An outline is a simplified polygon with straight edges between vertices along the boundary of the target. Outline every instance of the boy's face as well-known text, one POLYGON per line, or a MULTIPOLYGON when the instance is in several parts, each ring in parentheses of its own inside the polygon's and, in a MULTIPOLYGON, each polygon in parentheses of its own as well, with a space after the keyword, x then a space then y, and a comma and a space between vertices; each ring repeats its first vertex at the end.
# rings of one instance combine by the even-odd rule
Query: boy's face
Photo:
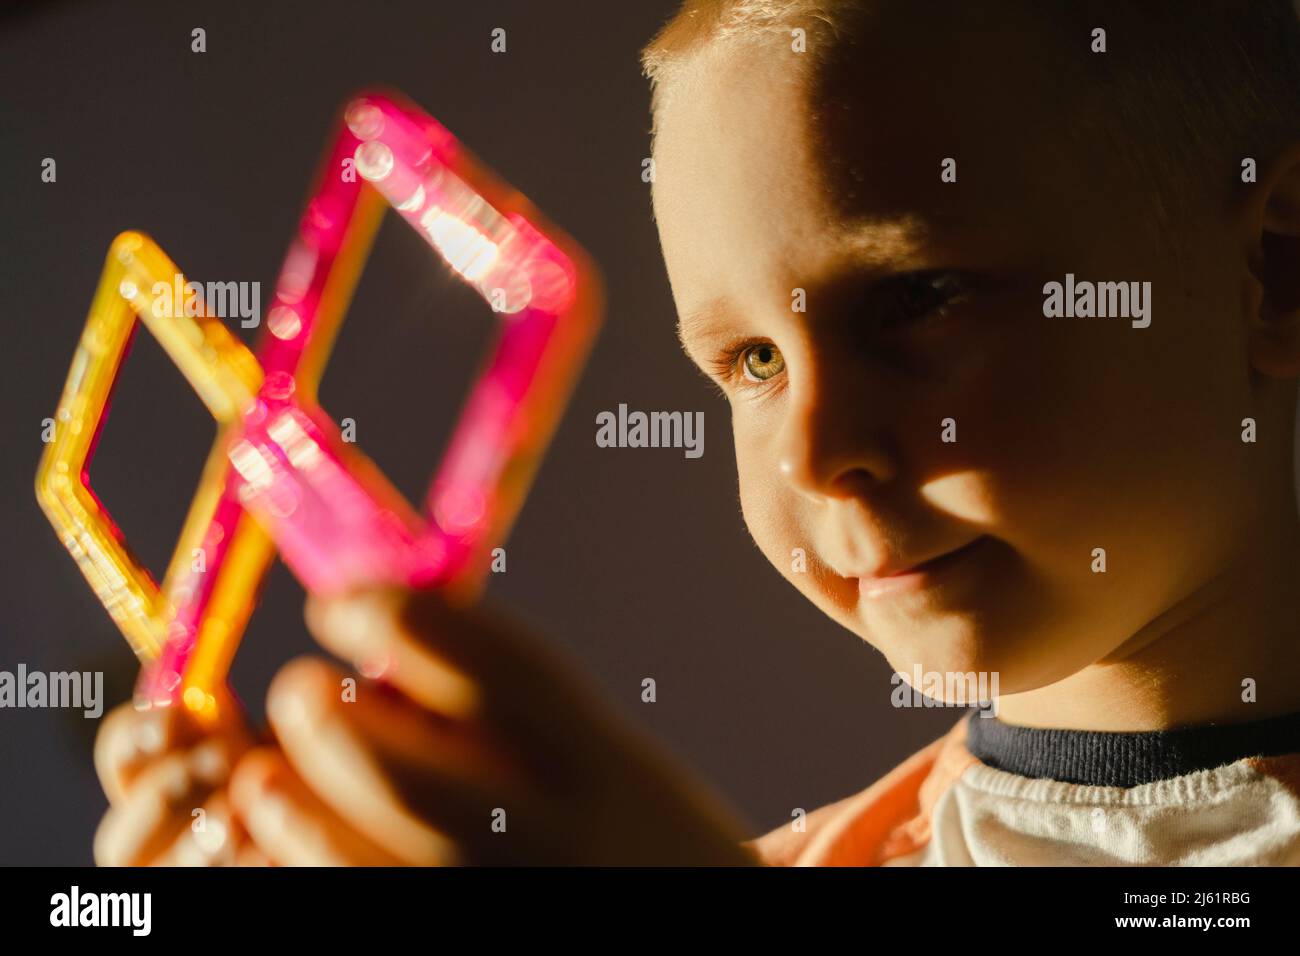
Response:
POLYGON ((1134 634, 1228 568, 1282 480, 1241 439, 1241 419, 1260 413, 1243 320, 1249 280, 1244 242, 1207 213, 1185 243, 1183 264, 1149 224, 1149 186, 1130 178, 1101 136, 1064 146, 1076 113, 1049 88, 1050 71, 1032 39, 988 35, 976 54, 941 32, 903 25, 860 42, 856 93, 838 103, 816 96, 831 140, 822 146, 810 122, 809 87, 786 41, 729 51, 711 45, 692 57, 658 116, 654 207, 687 352, 724 389, 731 407, 743 514, 754 539, 776 568, 823 611, 877 647, 897 671, 997 671, 1003 694, 1044 686, 1123 650, 1134 634), (1151 282, 1150 327, 1136 329, 1128 318, 1045 318, 1043 286, 1069 273, 1079 281, 1151 282), (956 158, 957 182, 941 182, 941 161, 956 158))

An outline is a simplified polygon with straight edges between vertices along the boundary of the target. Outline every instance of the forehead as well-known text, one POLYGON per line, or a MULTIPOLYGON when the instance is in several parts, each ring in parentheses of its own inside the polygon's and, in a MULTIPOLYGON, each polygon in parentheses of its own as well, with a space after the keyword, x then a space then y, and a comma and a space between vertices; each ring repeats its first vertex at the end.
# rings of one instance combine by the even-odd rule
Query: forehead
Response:
POLYGON ((809 252, 828 216, 810 148, 806 87, 801 64, 771 48, 744 45, 722 48, 714 44, 695 53, 665 85, 656 120, 654 206, 675 296, 706 285, 709 277, 744 288, 769 282, 780 269, 808 265, 809 252))
POLYGON ((713 299, 761 292, 788 296, 792 284, 806 286, 858 256, 888 269, 944 264, 917 260, 979 256, 1023 263, 1045 255, 1051 236, 1061 251, 1072 242, 1084 248, 1099 190, 1117 199, 1118 184, 1098 185, 1115 164, 1103 157, 1110 144, 1100 136, 1094 151, 1071 135, 1079 110, 1062 96, 1039 42, 1022 29, 988 30, 977 42, 905 20, 862 32, 850 49, 813 76, 810 54, 795 54, 780 33, 758 42, 705 45, 666 82, 657 118, 655 210, 678 311, 688 312, 713 299), (956 160, 957 183, 943 182, 941 163, 956 160), (1061 221, 1074 223, 1074 233, 1062 236, 1061 221))

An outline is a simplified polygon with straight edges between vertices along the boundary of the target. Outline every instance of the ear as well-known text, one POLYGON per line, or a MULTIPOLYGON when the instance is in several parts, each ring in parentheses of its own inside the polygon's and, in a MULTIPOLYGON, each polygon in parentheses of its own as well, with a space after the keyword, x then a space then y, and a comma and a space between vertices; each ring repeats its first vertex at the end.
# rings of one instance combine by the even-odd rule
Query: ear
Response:
POLYGON ((1251 271, 1256 281, 1249 299, 1249 340, 1252 365, 1263 375, 1290 380, 1300 376, 1300 146, 1286 152, 1261 183, 1263 210, 1253 242, 1251 271))

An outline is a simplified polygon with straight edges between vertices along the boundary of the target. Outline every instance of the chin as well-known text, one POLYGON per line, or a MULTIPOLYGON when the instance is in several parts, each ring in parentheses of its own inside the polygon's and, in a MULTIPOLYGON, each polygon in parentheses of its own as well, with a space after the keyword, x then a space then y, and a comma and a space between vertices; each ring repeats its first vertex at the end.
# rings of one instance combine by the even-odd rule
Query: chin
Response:
POLYGON ((1007 641, 997 639, 997 633, 964 616, 951 615, 945 617, 865 629, 861 636, 884 655, 893 670, 912 682, 916 674, 984 674, 996 677, 1001 694, 1007 692, 1017 669, 1007 641))

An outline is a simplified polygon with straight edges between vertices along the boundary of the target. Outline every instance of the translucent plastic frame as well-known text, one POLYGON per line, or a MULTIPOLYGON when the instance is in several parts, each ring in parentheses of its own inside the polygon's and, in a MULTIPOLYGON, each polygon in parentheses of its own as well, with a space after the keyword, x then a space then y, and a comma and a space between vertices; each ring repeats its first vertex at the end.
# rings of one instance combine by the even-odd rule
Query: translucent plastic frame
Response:
POLYGON ((38 475, 38 496, 62 538, 145 666, 136 697, 141 706, 183 703, 207 722, 219 719, 226 675, 275 548, 308 590, 330 594, 370 582, 444 588, 462 600, 475 596, 487 571, 487 551, 507 534, 599 323, 600 297, 597 274, 580 248, 542 218, 519 193, 495 179, 437 122, 394 95, 370 94, 350 101, 280 275, 256 358, 215 319, 205 316, 157 318, 152 300, 122 294, 172 280, 175 267, 147 238, 131 232, 115 241, 59 410, 58 425, 38 475), (372 463, 346 442, 316 401, 320 375, 386 207, 396 210, 501 317, 500 335, 468 398, 421 512, 409 505, 372 463), (120 533, 89 487, 87 471, 95 442, 81 440, 86 431, 97 433, 136 314, 152 329, 219 423, 217 438, 161 590, 126 549, 120 533))

